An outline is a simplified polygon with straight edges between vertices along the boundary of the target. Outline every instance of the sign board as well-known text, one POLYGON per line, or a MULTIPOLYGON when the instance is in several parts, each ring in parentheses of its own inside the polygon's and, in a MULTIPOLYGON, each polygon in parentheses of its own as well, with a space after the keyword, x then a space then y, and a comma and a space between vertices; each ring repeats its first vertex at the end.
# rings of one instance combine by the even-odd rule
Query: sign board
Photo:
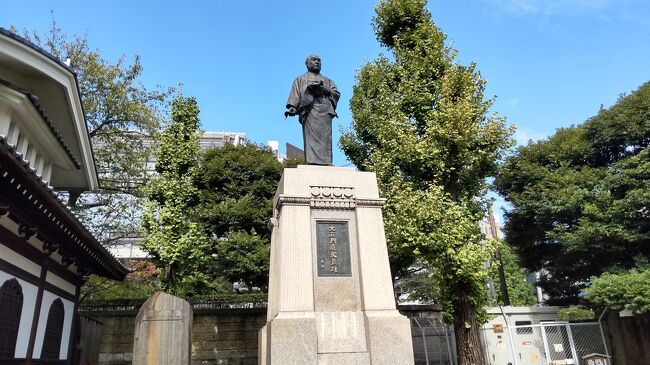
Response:
POLYGON ((582 357, 582 364, 585 365, 610 365, 609 358, 609 356, 601 354, 593 353, 592 354, 586 355, 582 357))
POLYGON ((318 277, 351 277, 350 244, 348 222, 322 221, 317 221, 317 253, 318 277))

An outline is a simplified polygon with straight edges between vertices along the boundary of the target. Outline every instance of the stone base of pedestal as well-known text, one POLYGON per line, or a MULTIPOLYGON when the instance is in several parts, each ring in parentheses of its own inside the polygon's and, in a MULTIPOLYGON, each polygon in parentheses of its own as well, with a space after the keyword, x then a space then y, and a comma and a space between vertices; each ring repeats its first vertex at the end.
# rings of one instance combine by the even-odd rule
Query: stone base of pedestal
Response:
POLYGON ((396 311, 381 212, 384 200, 379 198, 375 175, 346 168, 315 166, 300 166, 295 169, 285 169, 274 200, 274 208, 269 288, 269 305, 266 325, 259 333, 259 364, 264 365, 327 365, 331 364, 388 365, 410 365, 414 363, 409 320, 396 311))
POLYGON ((414 355, 412 345, 410 322, 407 318, 396 311, 367 311, 365 315, 368 337, 368 343, 371 356, 371 364, 403 364, 405 365, 414 363, 414 355))

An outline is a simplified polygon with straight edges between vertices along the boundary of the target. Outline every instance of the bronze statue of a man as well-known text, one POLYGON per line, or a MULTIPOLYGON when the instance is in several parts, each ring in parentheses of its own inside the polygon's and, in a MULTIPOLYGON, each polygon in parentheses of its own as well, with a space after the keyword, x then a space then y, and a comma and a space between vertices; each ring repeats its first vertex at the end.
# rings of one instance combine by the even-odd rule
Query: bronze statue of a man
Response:
POLYGON ((305 62, 308 71, 294 80, 290 94, 286 104, 285 117, 298 115, 303 131, 305 162, 309 164, 320 165, 332 165, 332 119, 337 116, 336 109, 340 94, 332 80, 320 74, 321 66, 320 56, 310 55, 305 62))

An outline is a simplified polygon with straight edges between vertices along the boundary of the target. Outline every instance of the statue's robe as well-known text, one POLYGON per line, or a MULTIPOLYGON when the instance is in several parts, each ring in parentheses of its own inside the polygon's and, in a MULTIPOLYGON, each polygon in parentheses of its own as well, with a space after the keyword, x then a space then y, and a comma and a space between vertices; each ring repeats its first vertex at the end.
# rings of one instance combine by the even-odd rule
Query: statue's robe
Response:
POLYGON ((303 131, 305 163, 319 165, 332 165, 332 119, 337 116, 336 112, 336 108, 340 95, 333 81, 323 75, 307 72, 294 80, 290 94, 287 103, 287 108, 292 107, 296 108, 303 131), (327 96, 322 96, 314 95, 308 87, 313 80, 323 82, 323 86, 327 88, 331 91, 331 95, 327 96))

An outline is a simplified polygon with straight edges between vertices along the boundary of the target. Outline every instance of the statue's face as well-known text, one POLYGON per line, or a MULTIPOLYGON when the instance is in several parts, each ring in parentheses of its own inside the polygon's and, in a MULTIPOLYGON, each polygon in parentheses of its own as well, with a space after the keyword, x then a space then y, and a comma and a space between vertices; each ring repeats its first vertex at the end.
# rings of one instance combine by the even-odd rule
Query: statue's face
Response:
POLYGON ((307 69, 311 72, 319 73, 321 69, 321 62, 320 57, 313 55, 307 59, 307 69))

